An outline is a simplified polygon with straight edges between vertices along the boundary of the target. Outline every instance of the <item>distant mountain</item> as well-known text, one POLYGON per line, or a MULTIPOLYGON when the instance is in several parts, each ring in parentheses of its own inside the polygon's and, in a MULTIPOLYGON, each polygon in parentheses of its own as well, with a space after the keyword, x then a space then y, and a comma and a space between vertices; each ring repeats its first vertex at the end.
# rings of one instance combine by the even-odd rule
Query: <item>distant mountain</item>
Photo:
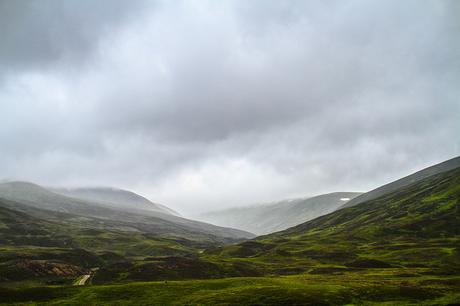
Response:
MULTIPOLYGON (((349 305, 353 304, 418 305, 457 305, 459 300, 460 248, 460 166, 423 178, 378 197, 351 207, 341 209, 282 231, 262 236, 236 244, 213 235, 194 232, 162 219, 148 218, 133 222, 78 215, 38 208, 33 205, 0 199, 0 303, 18 305, 34 303, 51 304, 81 304, 82 300, 90 304, 139 304, 260 305, 349 305), (89 286, 53 286, 57 284, 70 285, 85 275, 91 277, 89 286), (166 280, 188 280, 173 283, 166 280)), ((127 215, 125 220, 135 217, 127 215)))
MULTIPOLYGON (((49 212, 54 212, 65 213, 77 217, 85 217, 96 218, 101 222, 115 221, 124 223, 127 226, 151 233, 168 232, 171 234, 183 233, 184 232, 211 235, 217 237, 235 239, 242 239, 254 237, 254 235, 240 230, 215 226, 207 223, 190 220, 162 212, 134 207, 130 209, 128 205, 116 205, 112 202, 102 201, 96 201, 65 196, 51 191, 38 185, 26 182, 9 182, 0 184, 0 198, 11 201, 16 204, 8 207, 44 219, 49 219, 49 212)), ((99 193, 100 197, 106 196, 110 193, 99 193)), ((148 201, 145 205, 150 205, 148 201)))
MULTIPOLYGON (((141 268, 147 276, 154 272, 150 270, 150 257, 161 268, 162 274, 156 277, 169 276, 169 256, 185 256, 189 265, 201 264, 193 256, 205 248, 234 243, 254 237, 251 233, 190 220, 165 213, 138 207, 131 209, 124 205, 114 205, 113 201, 94 201, 67 196, 55 193, 38 185, 25 182, 10 182, 0 184, 0 284, 15 281, 32 281, 38 284, 71 284, 78 276, 91 273, 91 268, 99 268, 98 277, 102 283, 107 279, 111 281, 116 281, 112 272, 120 268, 124 269, 120 277, 127 277, 126 268, 134 273, 141 268)), ((111 192, 100 192, 100 199, 111 192)))
POLYGON ((179 216, 179 213, 163 205, 151 202, 151 201, 133 192, 116 188, 100 187, 90 187, 86 188, 48 188, 53 192, 67 196, 85 200, 94 201, 106 204, 114 208, 127 209, 129 210, 133 208, 159 212, 179 216))
POLYGON ((370 200, 375 199, 379 197, 387 194, 409 185, 417 182, 433 175, 441 173, 460 167, 460 156, 429 167, 402 178, 390 183, 377 188, 373 190, 356 197, 348 202, 341 207, 351 207, 370 200))
MULTIPOLYGON (((32 281, 41 284, 70 284, 80 275, 89 274, 91 268, 123 267, 133 269, 140 267, 149 262, 144 258, 158 257, 156 262, 160 264, 163 256, 188 256, 208 247, 234 242, 238 240, 222 237, 208 233, 202 233, 158 219, 144 219, 143 222, 134 223, 103 219, 88 216, 84 217, 56 211, 44 210, 30 206, 25 208, 21 203, 0 199, 0 285, 14 281, 32 281)), ((104 273, 100 272, 100 277, 104 279, 104 273)))
MULTIPOLYGON (((339 210, 280 232, 270 234, 239 244, 206 251, 214 263, 220 259, 224 263, 246 261, 263 273, 272 274, 296 274, 303 273, 320 274, 341 273, 379 268, 388 268, 399 269, 400 273, 411 273, 416 276, 429 275, 436 277, 440 275, 460 275, 460 167, 442 172, 437 165, 433 175, 421 178, 409 185, 401 184, 399 188, 381 196, 350 207, 339 210)), ((451 169, 451 165, 442 169, 451 169)))
POLYGON ((340 207, 346 201, 360 195, 360 193, 352 192, 337 192, 308 198, 290 199, 268 204, 235 208, 211 212, 202 215, 198 217, 201 220, 215 224, 245 230, 260 235, 283 230, 331 212, 340 207))

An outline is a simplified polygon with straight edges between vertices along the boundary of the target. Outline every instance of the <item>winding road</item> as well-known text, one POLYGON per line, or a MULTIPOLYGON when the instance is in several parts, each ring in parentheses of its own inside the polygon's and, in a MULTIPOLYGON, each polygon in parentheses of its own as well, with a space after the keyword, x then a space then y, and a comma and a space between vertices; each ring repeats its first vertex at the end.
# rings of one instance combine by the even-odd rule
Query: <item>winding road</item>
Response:
POLYGON ((82 286, 86 284, 86 283, 89 279, 91 276, 91 274, 85 274, 87 275, 83 275, 80 280, 79 280, 77 284, 78 286, 82 286))
POLYGON ((82 275, 75 281, 74 285, 78 286, 82 286, 87 284, 88 280, 100 269, 97 267, 93 268, 92 268, 90 273, 88 274, 82 275))

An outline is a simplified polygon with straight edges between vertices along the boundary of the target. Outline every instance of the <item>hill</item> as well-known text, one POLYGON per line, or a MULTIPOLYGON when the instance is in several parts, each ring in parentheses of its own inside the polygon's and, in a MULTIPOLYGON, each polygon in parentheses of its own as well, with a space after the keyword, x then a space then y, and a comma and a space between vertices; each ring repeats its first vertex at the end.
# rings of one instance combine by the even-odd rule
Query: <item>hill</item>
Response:
POLYGON ((70 197, 102 203, 118 209, 129 210, 136 209, 152 211, 179 216, 179 214, 173 210, 163 205, 151 202, 151 201, 133 192, 116 188, 100 187, 89 187, 85 188, 51 188, 50 191, 70 197))
MULTIPOLYGON (((93 268, 99 269, 98 278, 100 282, 113 281, 119 276, 113 272, 122 269, 124 280, 132 280, 147 275, 165 278, 172 278, 177 273, 169 274, 169 265, 173 264, 176 268, 182 265, 189 270, 194 266, 207 267, 194 255, 205 248, 236 242, 241 240, 198 231, 160 219, 149 217, 139 218, 137 222, 103 219, 96 217, 76 215, 64 212, 46 210, 25 205, 18 202, 0 199, 0 286, 26 283, 30 284, 69 284, 81 275, 90 273, 93 268), (157 267, 154 271, 150 271, 153 262, 157 267), (171 262, 171 258, 178 258, 177 262, 171 262)), ((213 277, 222 276, 217 268, 210 271, 199 271, 198 275, 213 277)), ((186 278, 186 270, 178 279, 186 278)))
POLYGON ((237 261, 242 260, 253 265, 265 273, 287 274, 308 273, 327 273, 342 272, 357 269, 380 268, 391 268, 406 269, 417 267, 429 274, 460 274, 460 167, 453 170, 431 176, 372 200, 347 208, 342 209, 280 232, 267 235, 234 246, 208 251, 211 260, 237 261))
POLYGON ((390 183, 377 188, 371 191, 365 193, 351 200, 343 205, 342 207, 351 207, 370 200, 375 199, 379 197, 424 179, 433 175, 445 172, 460 167, 460 156, 443 162, 424 169, 390 183))
POLYGON ((112 203, 93 201, 64 196, 37 185, 24 182, 8 182, 0 185, 0 285, 18 283, 45 284, 71 283, 78 276, 89 273, 93 267, 100 269, 98 276, 101 280, 107 279, 114 280, 114 276, 107 276, 103 271, 114 271, 122 267, 125 279, 130 279, 132 270, 135 279, 135 271, 144 271, 154 262, 158 264, 164 262, 161 268, 155 270, 157 275, 170 276, 167 272, 172 256, 186 256, 180 263, 186 266, 201 264, 194 254, 208 247, 239 242, 254 235, 238 230, 220 227, 151 210, 119 207, 115 208, 112 203))
POLYGON ((290 199, 268 204, 264 204, 223 210, 211 212, 201 215, 198 219, 215 224, 244 230, 261 235, 283 230, 310 220, 333 211, 340 207, 344 203, 344 199, 353 199, 361 193, 347 192, 337 192, 308 198, 290 199))
MULTIPOLYGON (((119 205, 112 202, 91 200, 78 198, 66 196, 58 194, 38 185, 26 182, 9 182, 0 184, 0 199, 10 200, 17 204, 10 209, 15 209, 44 219, 48 219, 50 214, 47 212, 59 212, 82 217, 98 218, 99 220, 124 222, 135 228, 141 227, 150 232, 168 232, 172 234, 179 232, 186 232, 201 233, 218 237, 237 239, 251 238, 255 235, 243 231, 229 228, 220 227, 205 223, 187 219, 154 210, 145 209, 137 207, 129 208, 128 204, 119 205)), ((107 198, 107 192, 104 196, 99 193, 100 198, 104 197, 107 198)), ((148 201, 145 205, 149 205, 148 201)))
POLYGON ((157 258, 148 259, 148 264, 136 263, 134 267, 123 263, 117 264, 118 270, 103 268, 97 272, 92 280, 93 284, 116 282, 123 284, 72 287, 68 286, 28 287, 11 285, 0 288, 0 304, 77 305, 85 304, 110 305, 142 305, 147 304, 172 305, 358 305, 456 305, 460 299, 460 235, 459 230, 460 168, 429 177, 379 198, 348 208, 342 209, 281 232, 268 235, 236 245, 208 249, 199 258, 182 256, 176 258, 189 258, 188 263, 161 261, 157 258), (154 280, 158 273, 157 268, 167 266, 168 275, 162 274, 159 282, 125 282, 129 280, 154 280), (163 281, 177 278, 182 273, 193 279, 185 281, 163 281), (227 276, 242 276, 246 277, 214 279, 227 276), (122 275, 131 275, 123 280, 122 275))

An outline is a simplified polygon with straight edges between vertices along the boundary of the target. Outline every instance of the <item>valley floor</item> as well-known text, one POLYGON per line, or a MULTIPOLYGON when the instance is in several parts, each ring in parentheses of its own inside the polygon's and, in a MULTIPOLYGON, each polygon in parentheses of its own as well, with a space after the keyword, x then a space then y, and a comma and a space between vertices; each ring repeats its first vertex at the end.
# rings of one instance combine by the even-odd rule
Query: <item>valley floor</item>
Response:
POLYGON ((460 302, 460 275, 449 275, 438 276, 430 274, 424 268, 412 268, 410 269, 369 269, 361 271, 312 275, 312 274, 278 277, 231 278, 211 280, 174 281, 131 283, 116 285, 84 286, 58 286, 19 288, 0 288, 0 305, 196 305, 346 305, 452 305, 460 302))

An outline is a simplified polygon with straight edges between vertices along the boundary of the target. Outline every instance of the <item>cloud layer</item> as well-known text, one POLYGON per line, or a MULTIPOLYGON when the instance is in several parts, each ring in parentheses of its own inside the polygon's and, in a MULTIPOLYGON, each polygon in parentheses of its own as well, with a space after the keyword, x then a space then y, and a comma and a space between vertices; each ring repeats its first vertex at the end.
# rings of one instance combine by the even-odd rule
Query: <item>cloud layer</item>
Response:
POLYGON ((51 185, 110 185, 133 189, 186 214, 236 205, 335 191, 359 191, 366 190, 428 165, 460 154, 460 5, 454 1, 345 1, 160 1, 156 2, 130 1, 36 1, 6 1, 0 3, 0 170, 6 179, 23 179, 51 185))

